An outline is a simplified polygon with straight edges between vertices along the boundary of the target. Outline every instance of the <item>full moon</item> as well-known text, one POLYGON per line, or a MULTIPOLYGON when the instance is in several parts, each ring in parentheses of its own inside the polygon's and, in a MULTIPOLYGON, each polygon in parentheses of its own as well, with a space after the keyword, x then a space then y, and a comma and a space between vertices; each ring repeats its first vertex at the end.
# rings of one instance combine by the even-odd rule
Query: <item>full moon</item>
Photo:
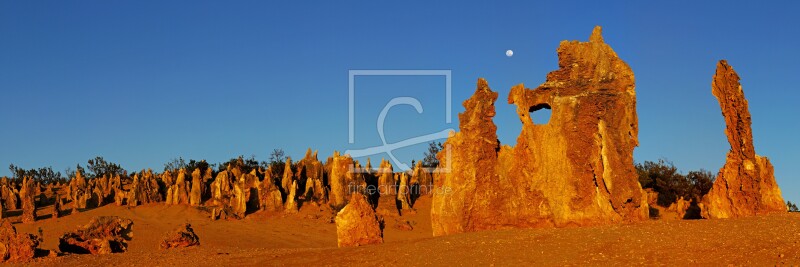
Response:
POLYGON ((507 50, 505 54, 506 54, 507 57, 512 57, 513 55, 513 51, 511 50, 507 50))

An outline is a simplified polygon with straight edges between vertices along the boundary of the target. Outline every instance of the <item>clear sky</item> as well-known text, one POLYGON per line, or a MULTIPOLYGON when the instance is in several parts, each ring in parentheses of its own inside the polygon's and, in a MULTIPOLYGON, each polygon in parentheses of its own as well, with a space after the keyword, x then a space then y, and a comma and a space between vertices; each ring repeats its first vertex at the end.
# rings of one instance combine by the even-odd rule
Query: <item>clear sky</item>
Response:
MULTIPOLYGON (((590 1, 579 3, 565 1, 541 2, 397 1, 326 1, 319 3, 292 1, 215 2, 187 1, 0 1, 0 175, 10 175, 5 166, 12 163, 27 168, 51 166, 60 171, 99 155, 130 170, 146 168, 161 170, 166 161, 179 156, 218 162, 243 154, 265 160, 272 148, 283 148, 291 157, 300 158, 308 147, 318 149, 322 161, 335 150, 357 149, 380 145, 375 123, 382 108, 393 97, 406 96, 417 98, 425 110, 420 115, 410 106, 395 106, 388 114, 384 125, 387 143, 457 127, 457 113, 463 111, 462 102, 474 92, 476 79, 483 76, 500 96, 497 105, 498 136, 503 144, 513 144, 522 126, 506 98, 511 86, 521 83, 532 89, 545 80, 547 72, 557 69, 556 48, 561 40, 587 40, 594 25, 602 25, 606 42, 633 68, 636 77, 641 144, 634 154, 637 161, 668 158, 684 171, 704 168, 715 173, 723 165, 728 146, 724 131, 724 122, 710 86, 717 60, 726 58, 740 75, 752 112, 756 152, 771 159, 785 199, 800 203, 800 146, 797 138, 800 95, 796 87, 800 84, 800 9, 796 1, 753 5, 704 1, 637 1, 613 3, 590 1), (443 69, 452 71, 453 122, 445 123, 444 77, 369 76, 355 78, 355 144, 348 144, 348 71, 362 69, 443 69), (513 48, 513 58, 504 54, 513 48)), ((394 151, 406 163, 422 157, 425 144, 394 151)))

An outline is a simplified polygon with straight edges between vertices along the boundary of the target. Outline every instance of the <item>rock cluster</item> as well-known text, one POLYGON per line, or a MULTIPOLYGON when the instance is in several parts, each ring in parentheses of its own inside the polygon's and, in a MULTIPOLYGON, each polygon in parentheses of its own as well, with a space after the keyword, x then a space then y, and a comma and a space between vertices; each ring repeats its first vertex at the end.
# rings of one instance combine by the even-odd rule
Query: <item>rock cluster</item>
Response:
POLYGON ((70 180, 67 193, 70 199, 72 206, 73 213, 87 208, 87 202, 90 197, 90 190, 88 190, 88 184, 81 171, 77 170, 74 178, 70 180))
POLYGON ((126 201, 127 205, 133 207, 145 204, 159 202, 163 201, 165 197, 160 189, 160 182, 166 184, 168 189, 173 183, 172 175, 169 171, 162 173, 160 177, 156 177, 150 169, 143 171, 138 174, 134 175, 128 192, 124 192, 121 190, 121 186, 118 181, 115 190, 121 197, 127 197, 119 201, 126 201))
POLYGON ((191 225, 187 223, 182 226, 181 227, 170 232, 166 235, 160 245, 160 248, 165 249, 177 248, 181 248, 193 246, 196 246, 200 244, 199 237, 195 233, 191 225))
POLYGON ((366 245, 371 244, 378 244, 383 242, 381 223, 372 207, 369 203, 365 195, 358 193, 353 193, 348 203, 336 216, 335 221, 337 229, 337 242, 339 247, 349 247, 366 245))
POLYGON ((245 174, 240 173, 235 180, 233 186, 233 195, 230 201, 230 206, 234 215, 238 218, 243 218, 248 211, 255 210, 258 206, 258 190, 260 183, 258 179, 256 170, 252 170, 252 172, 245 174))
POLYGON ((166 182, 168 189, 167 188, 166 203, 167 205, 176 204, 174 205, 186 204, 190 204, 189 199, 188 181, 186 181, 186 169, 180 169, 174 183, 170 179, 166 182))
POLYGON ((518 116, 524 125, 515 147, 501 146, 496 135, 496 127, 493 122, 497 93, 492 91, 485 80, 479 79, 475 94, 464 102, 465 112, 459 114, 460 132, 450 137, 437 157, 441 163, 440 168, 448 168, 450 172, 441 172, 435 180, 435 191, 431 215, 435 236, 471 231, 512 227, 579 226, 643 220, 648 218, 648 206, 633 165, 633 150, 638 144, 638 123, 635 106, 634 76, 631 70, 603 40, 600 28, 596 26, 588 42, 563 41, 558 49, 559 70, 549 73, 545 82, 536 89, 527 89, 522 85, 513 86, 508 97, 508 104, 516 104, 518 116), (552 109, 550 122, 543 125, 533 123, 530 113, 542 109, 552 109))
POLYGON ((726 163, 721 169, 709 193, 704 196, 701 205, 701 215, 706 218, 728 218, 748 216, 778 212, 786 212, 787 208, 783 200, 781 192, 775 180, 773 167, 768 158, 757 155, 754 148, 749 107, 740 83, 740 77, 724 59, 718 62, 712 85, 712 93, 719 101, 726 124, 726 132, 731 148, 727 155, 726 163))
POLYGON ((133 221, 129 219, 113 216, 102 216, 93 218, 88 224, 80 228, 75 231, 66 233, 59 238, 59 248, 62 252, 80 254, 107 254, 127 251, 127 243, 132 237, 132 229, 133 221))
POLYGON ((324 166, 318 159, 317 152, 310 149, 308 149, 304 158, 297 163, 297 179, 300 184, 304 184, 304 199, 315 203, 322 204, 327 203, 327 191, 324 182, 324 166))

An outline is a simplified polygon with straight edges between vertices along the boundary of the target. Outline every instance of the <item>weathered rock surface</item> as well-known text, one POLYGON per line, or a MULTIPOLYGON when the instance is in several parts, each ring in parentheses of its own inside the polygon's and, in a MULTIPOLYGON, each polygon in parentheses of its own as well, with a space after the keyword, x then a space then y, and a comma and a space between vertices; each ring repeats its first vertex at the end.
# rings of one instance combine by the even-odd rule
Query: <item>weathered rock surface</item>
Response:
POLYGON ((35 256, 35 252, 42 240, 40 237, 34 235, 21 233, 17 233, 16 228, 7 220, 3 220, 0 224, 0 263, 5 262, 22 262, 30 260, 35 256))
POLYGON ((433 183, 433 177, 431 173, 423 166, 421 161, 414 166, 412 173, 411 184, 419 188, 418 193, 425 194, 429 193, 432 187, 433 183))
POLYGON ((230 165, 226 171, 219 172, 214 180, 211 184, 211 201, 216 205, 222 205, 227 203, 227 199, 231 196, 233 189, 233 179, 229 176, 233 176, 230 171, 230 165))
POLYGON ((378 179, 378 191, 381 196, 393 195, 397 195, 397 187, 396 182, 394 178, 394 174, 393 167, 388 160, 382 159, 377 171, 378 179))
POLYGON ((201 177, 201 172, 199 168, 196 168, 192 173, 191 190, 189 194, 189 199, 190 205, 195 206, 199 206, 201 203, 202 191, 203 183, 201 177))
POLYGON ((281 211, 283 208, 283 202, 281 192, 277 185, 273 181, 270 171, 267 171, 265 179, 260 183, 258 193, 259 191, 259 195, 260 209, 264 211, 281 211))
POLYGON ((294 178, 294 174, 292 170, 292 161, 290 157, 287 157, 284 170, 283 175, 281 182, 281 187, 284 191, 284 195, 288 195, 291 189, 292 183, 295 179, 294 178))
POLYGON ((32 178, 25 177, 23 179, 20 191, 20 199, 22 203, 22 207, 23 211, 21 219, 23 223, 33 223, 36 219, 35 191, 35 185, 32 178))
POLYGON ((163 194, 164 192, 160 190, 160 186, 158 181, 156 177, 153 173, 151 169, 141 172, 142 174, 140 178, 137 183, 138 192, 139 196, 137 198, 140 204, 145 204, 158 202, 162 202, 164 198, 163 194))
POLYGON ((189 204, 189 190, 187 190, 186 175, 186 169, 180 169, 178 175, 178 176, 173 185, 169 187, 167 194, 166 205, 176 204, 174 205, 183 204, 189 204))
POLYGON ((187 247, 200 245, 199 237, 195 233, 191 225, 187 223, 181 227, 170 232, 166 235, 160 245, 160 248, 164 249, 179 248, 183 248, 187 247))
POLYGON ((306 201, 311 201, 322 204, 327 202, 327 191, 323 183, 324 175, 324 168, 322 163, 318 159, 316 150, 312 154, 312 150, 309 148, 306 153, 305 157, 297 163, 297 168, 298 176, 305 179, 299 180, 305 184, 303 192, 306 201))
POLYGON ((129 219, 113 216, 103 216, 93 218, 89 223, 73 232, 65 233, 59 240, 59 248, 62 252, 80 254, 107 254, 127 251, 127 243, 132 237, 132 229, 133 221, 129 219))
POLYGON ((407 210, 411 209, 411 203, 409 183, 408 176, 404 171, 400 176, 399 184, 397 192, 397 199, 400 203, 400 208, 403 210, 407 210))
POLYGON ((497 96, 483 79, 479 80, 475 94, 463 103, 467 111, 459 115, 460 132, 449 138, 437 157, 441 163, 440 167, 451 171, 437 174, 431 215, 435 236, 462 232, 513 227, 557 227, 591 225, 644 220, 648 218, 648 206, 633 166, 633 150, 638 144, 638 123, 635 106, 634 76, 631 70, 603 40, 600 28, 596 26, 588 42, 563 41, 558 49, 559 70, 549 73, 545 82, 533 91, 517 84, 510 92, 507 102, 517 105, 517 112, 524 126, 515 147, 500 146, 492 119, 495 114, 494 105, 497 96), (549 124, 537 125, 531 120, 530 112, 546 108, 553 110, 549 124), (450 160, 445 156, 450 151, 450 160))
POLYGON ((331 170, 329 175, 330 187, 329 204, 335 210, 340 209, 346 205, 351 192, 349 187, 354 179, 354 175, 351 169, 354 168, 354 160, 348 155, 341 155, 336 150, 331 160, 332 160, 331 170))
POLYGON ((489 207, 499 200, 489 198, 490 194, 478 195, 482 192, 497 192, 495 184, 499 182, 495 169, 498 163, 497 156, 499 145, 496 135, 496 127, 491 119, 495 116, 494 103, 499 95, 491 90, 485 80, 479 79, 476 90, 472 97, 464 101, 465 112, 459 114, 460 132, 451 135, 444 144, 444 148, 437 156, 441 162, 440 169, 449 168, 451 172, 440 172, 435 180, 436 191, 433 197, 432 203, 431 218, 434 235, 442 235, 489 228, 483 225, 488 223, 488 215, 502 212, 489 207), (470 216, 480 213, 485 213, 481 217, 471 220, 470 216), (450 159, 444 159, 449 150, 450 159), (450 192, 444 194, 445 189, 450 192))
POLYGON ((62 213, 61 209, 62 205, 62 201, 60 197, 56 196, 53 206, 53 209, 51 214, 51 218, 54 219, 61 217, 61 213, 62 213))
POLYGON ((297 186, 297 181, 293 181, 291 185, 290 185, 288 189, 288 193, 285 205, 285 211, 289 213, 294 213, 298 212, 297 194, 298 184, 297 186))
POLYGON ((348 204, 337 214, 335 221, 337 229, 338 247, 349 247, 373 244, 379 244, 383 242, 382 231, 381 225, 376 214, 367 200, 366 196, 359 193, 353 193, 348 204))
POLYGON ((122 206, 124 203, 125 199, 128 199, 127 192, 126 192, 121 189, 115 189, 114 198, 115 205, 120 206, 122 206))
POLYGON ((260 200, 258 193, 258 188, 260 185, 255 169, 250 173, 235 172, 240 173, 237 179, 234 181, 232 194, 229 200, 229 205, 232 215, 238 218, 244 218, 247 212, 258 208, 260 200))
MULTIPOLYGON (((119 204, 124 199, 126 199, 129 206, 134 207, 138 205, 157 202, 161 202, 163 198, 162 193, 159 189, 160 187, 156 177, 153 175, 152 170, 146 170, 134 175, 128 192, 123 192, 120 187, 121 187, 120 181, 115 178, 114 187, 115 197, 114 195, 115 203, 119 204), (117 194, 121 194, 118 198, 117 194)), ((171 178, 172 174, 168 171, 161 174, 161 180, 166 182, 166 184, 172 184, 173 182, 171 178)), ((169 203, 172 198, 172 194, 168 194, 166 199, 169 203)), ((166 189, 171 189, 168 185, 166 189)))
POLYGON ((70 199, 72 203, 72 209, 74 213, 82 209, 87 209, 87 183, 80 170, 77 170, 74 178, 70 180, 69 185, 69 193, 70 199))
POLYGON ((718 62, 712 85, 712 92, 719 101, 726 124, 726 134, 732 149, 727 153, 727 159, 725 164, 721 169, 709 193, 704 196, 701 205, 701 215, 706 218, 731 218, 787 211, 781 192, 775 180, 773 167, 768 158, 756 155, 754 147, 749 107, 740 84, 740 77, 724 59, 718 62))
POLYGON ((6 209, 13 210, 19 208, 18 203, 19 203, 18 198, 18 194, 15 190, 15 187, 10 181, 7 177, 3 177, 0 181, 0 186, 2 186, 2 189, 0 189, 0 194, 2 198, 2 201, 6 209))

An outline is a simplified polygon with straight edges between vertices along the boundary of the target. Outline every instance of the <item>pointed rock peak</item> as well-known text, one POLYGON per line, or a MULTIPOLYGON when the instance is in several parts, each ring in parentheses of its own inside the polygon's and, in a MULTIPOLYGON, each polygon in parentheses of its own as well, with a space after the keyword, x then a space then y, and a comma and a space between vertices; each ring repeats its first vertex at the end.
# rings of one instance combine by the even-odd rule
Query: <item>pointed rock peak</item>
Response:
POLYGON ((488 85, 488 82, 483 78, 479 78, 477 82, 477 90, 491 90, 488 85))
POLYGON ((718 75, 720 80, 725 79, 724 76, 733 76, 728 79, 734 80, 732 79, 734 79, 738 82, 740 79, 738 75, 733 68, 733 67, 728 64, 727 60, 722 60, 718 61, 716 73, 714 77, 715 81, 718 79, 718 75))
POLYGON ((604 43, 604 40, 602 36, 602 28, 599 26, 595 26, 590 37, 589 41, 593 43, 604 43))

